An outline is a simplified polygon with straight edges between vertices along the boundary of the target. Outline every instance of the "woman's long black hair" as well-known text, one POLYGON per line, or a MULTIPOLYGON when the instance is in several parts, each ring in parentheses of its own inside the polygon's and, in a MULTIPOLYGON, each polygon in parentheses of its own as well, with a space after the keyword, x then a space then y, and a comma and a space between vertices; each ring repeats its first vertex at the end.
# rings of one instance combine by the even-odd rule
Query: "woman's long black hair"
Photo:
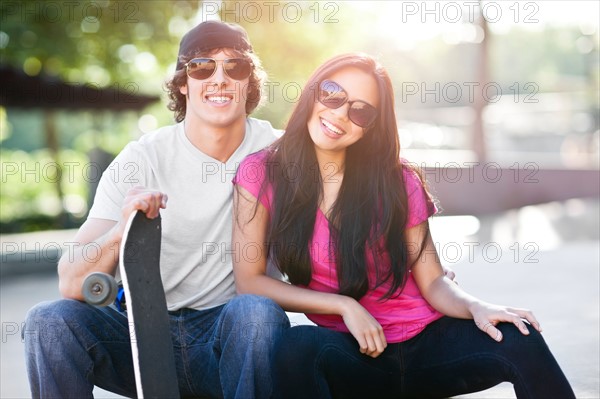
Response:
MULTIPOLYGON (((309 79, 291 116, 284 135, 267 150, 268 175, 260 195, 264 194, 267 185, 272 184, 274 197, 267 236, 270 257, 294 285, 308 285, 311 278, 311 265, 309 247, 322 194, 322 180, 313 143, 306 126, 314 107, 319 83, 341 69, 349 67, 359 68, 374 77, 378 87, 379 98, 378 115, 374 124, 367 129, 361 139, 347 148, 343 181, 337 198, 328 216, 331 235, 329 249, 335 253, 340 294, 360 299, 368 290, 387 282, 392 283, 382 299, 398 295, 406 281, 410 265, 407 265, 409 248, 405 241, 404 232, 407 219, 407 195, 403 182, 402 168, 407 166, 400 163, 400 146, 395 116, 392 83, 387 73, 379 63, 366 54, 352 53, 334 57, 319 67, 309 79), (376 267, 376 281, 369 281, 366 261, 368 251, 374 255, 376 267), (387 262, 384 253, 390 255, 387 262)), ((321 252, 327 248, 317 248, 321 252)))

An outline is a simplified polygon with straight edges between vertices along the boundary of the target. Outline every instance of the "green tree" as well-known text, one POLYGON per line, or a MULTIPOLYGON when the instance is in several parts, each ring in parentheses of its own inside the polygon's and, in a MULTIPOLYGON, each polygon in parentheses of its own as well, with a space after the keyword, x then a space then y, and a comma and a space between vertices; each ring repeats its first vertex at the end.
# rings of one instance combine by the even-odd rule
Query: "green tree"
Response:
POLYGON ((0 3, 2 62, 21 68, 29 75, 36 75, 43 72, 76 83, 91 83, 101 87, 135 82, 142 91, 156 93, 163 81, 169 65, 173 63, 181 33, 193 24, 192 20, 197 11, 198 3, 183 1, 145 1, 135 0, 127 1, 85 0, 73 2, 51 2, 26 0, 17 2, 7 1, 0 3))

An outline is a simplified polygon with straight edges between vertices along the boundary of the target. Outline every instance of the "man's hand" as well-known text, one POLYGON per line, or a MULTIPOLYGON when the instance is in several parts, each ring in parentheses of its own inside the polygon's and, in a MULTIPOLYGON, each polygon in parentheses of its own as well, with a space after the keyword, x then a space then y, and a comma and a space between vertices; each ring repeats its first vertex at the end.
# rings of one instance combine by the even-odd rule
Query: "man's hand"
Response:
POLYGON ((127 191, 122 208, 123 221, 127 220, 129 216, 133 211, 140 210, 145 213, 148 218, 152 219, 158 217, 160 208, 166 208, 166 204, 168 200, 167 194, 158 191, 145 188, 146 187, 137 186, 127 191))
POLYGON ((452 269, 445 266, 442 266, 443 271, 445 276, 446 277, 453 282, 458 285, 458 281, 456 279, 456 275, 454 271, 452 269))

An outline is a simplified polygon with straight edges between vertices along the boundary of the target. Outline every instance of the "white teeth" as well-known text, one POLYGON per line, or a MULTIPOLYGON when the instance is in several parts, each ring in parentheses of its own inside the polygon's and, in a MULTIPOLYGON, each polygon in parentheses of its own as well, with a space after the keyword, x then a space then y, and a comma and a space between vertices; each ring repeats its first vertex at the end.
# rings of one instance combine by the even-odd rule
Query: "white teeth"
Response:
POLYGON ((208 96, 207 99, 212 102, 220 103, 224 103, 230 100, 230 98, 229 97, 221 96, 208 96))
POLYGON ((321 120, 323 124, 324 125, 330 130, 339 135, 342 135, 344 132, 338 128, 333 125, 329 122, 323 119, 321 120))

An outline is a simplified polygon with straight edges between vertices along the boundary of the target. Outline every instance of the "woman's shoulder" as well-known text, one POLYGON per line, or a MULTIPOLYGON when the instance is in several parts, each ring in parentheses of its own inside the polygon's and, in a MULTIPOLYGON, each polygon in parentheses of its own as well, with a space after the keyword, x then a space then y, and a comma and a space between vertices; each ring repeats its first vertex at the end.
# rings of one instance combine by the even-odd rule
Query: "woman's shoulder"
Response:
POLYGON ((271 187, 264 185, 268 184, 267 179, 268 168, 267 167, 269 156, 269 148, 267 148, 251 154, 244 159, 238 167, 236 175, 233 180, 234 185, 242 187, 255 197, 259 199, 266 209, 270 209, 270 203, 272 195, 271 187))
POLYGON ((254 167, 262 165, 263 167, 267 162, 269 157, 270 151, 269 146, 258 151, 252 153, 248 155, 244 158, 240 164, 240 168, 243 167, 254 167))
POLYGON ((404 158, 400 158, 400 168, 402 171, 402 178, 405 185, 409 194, 415 190, 415 189, 425 185, 425 179, 422 172, 421 168, 416 164, 404 158))
POLYGON ((434 198, 428 188, 424 174, 419 166, 402 158, 400 164, 402 170, 403 182, 405 187, 409 205, 409 211, 407 227, 411 227, 420 223, 439 211, 438 207, 434 198))
POLYGON ((271 149, 268 147, 246 156, 237 169, 236 175, 234 179, 234 183, 244 186, 248 185, 257 186, 261 185, 266 178, 266 174, 268 169, 267 167, 270 157, 271 149))

